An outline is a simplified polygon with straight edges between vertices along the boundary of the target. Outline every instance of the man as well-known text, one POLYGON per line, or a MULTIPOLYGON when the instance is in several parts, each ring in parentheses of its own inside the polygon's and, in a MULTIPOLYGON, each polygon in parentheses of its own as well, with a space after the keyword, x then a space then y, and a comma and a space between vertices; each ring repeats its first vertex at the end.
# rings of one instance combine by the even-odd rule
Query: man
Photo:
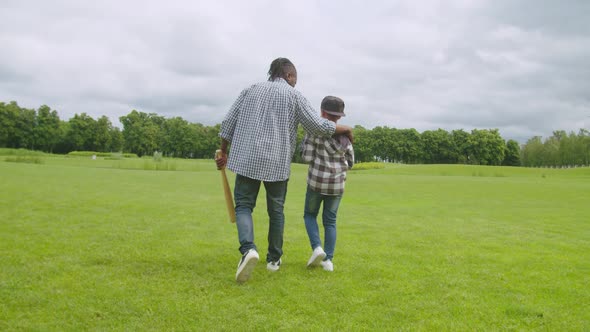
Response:
POLYGON ((267 264, 267 270, 278 271, 281 263, 283 240, 284 216, 283 212, 290 172, 290 163, 295 150, 298 124, 302 125, 306 132, 318 136, 330 136, 334 134, 344 134, 352 140, 352 129, 321 118, 304 96, 294 88, 297 82, 297 71, 292 62, 285 58, 277 58, 270 65, 268 81, 254 84, 243 90, 223 120, 220 131, 222 153, 216 161, 218 169, 225 166, 236 174, 234 193, 236 220, 238 235, 242 257, 237 268, 236 281, 242 283, 248 280, 259 258, 254 239, 252 213, 255 206, 261 182, 266 188, 267 210, 269 218, 267 264), (231 142, 231 152, 228 160, 227 149, 231 142))

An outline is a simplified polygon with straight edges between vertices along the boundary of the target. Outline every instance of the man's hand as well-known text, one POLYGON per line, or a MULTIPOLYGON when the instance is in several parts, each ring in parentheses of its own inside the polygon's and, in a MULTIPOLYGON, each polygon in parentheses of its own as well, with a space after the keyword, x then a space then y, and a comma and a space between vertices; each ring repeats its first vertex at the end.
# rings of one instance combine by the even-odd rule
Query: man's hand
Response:
POLYGON ((336 128, 335 134, 340 134, 344 135, 348 137, 351 143, 354 143, 354 137, 352 127, 351 127, 344 125, 337 125, 336 128))
POLYGON ((222 138, 221 140, 220 149, 216 151, 215 158, 216 163, 218 171, 219 170, 224 169, 227 163, 227 151, 229 143, 228 141, 222 138))
POLYGON ((227 163, 227 153, 222 150, 217 150, 220 152, 216 153, 215 160, 217 167, 218 170, 224 169, 227 163))
POLYGON ((346 135, 349 139, 352 145, 353 142, 354 144, 354 137, 352 128, 350 128, 350 129, 347 133, 346 135))

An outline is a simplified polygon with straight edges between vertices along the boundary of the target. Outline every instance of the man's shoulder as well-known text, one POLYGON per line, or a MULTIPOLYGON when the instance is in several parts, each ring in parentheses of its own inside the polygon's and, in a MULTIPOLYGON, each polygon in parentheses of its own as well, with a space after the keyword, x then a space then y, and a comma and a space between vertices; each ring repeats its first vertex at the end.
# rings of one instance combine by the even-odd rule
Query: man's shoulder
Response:
POLYGON ((250 91, 257 90, 266 90, 273 89, 277 91, 281 91, 283 93, 297 95, 301 94, 297 90, 288 84, 284 81, 263 81, 254 83, 244 90, 250 91))
POLYGON ((246 90, 250 90, 265 86, 267 86, 267 83, 269 82, 263 81, 259 82, 257 82, 253 83, 246 88, 244 89, 246 90))

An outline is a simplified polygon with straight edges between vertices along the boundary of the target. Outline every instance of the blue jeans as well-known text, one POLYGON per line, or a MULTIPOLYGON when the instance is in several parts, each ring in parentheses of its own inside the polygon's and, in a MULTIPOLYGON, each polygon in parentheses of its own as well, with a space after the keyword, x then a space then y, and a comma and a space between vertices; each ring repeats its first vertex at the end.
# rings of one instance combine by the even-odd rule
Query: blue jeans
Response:
POLYGON ((284 205, 286 197, 288 180, 275 182, 267 182, 256 180, 237 174, 236 177, 234 191, 236 222, 240 247, 239 249, 242 254, 246 253, 249 249, 257 249, 254 240, 254 234, 252 214, 256 204, 261 182, 263 182, 266 190, 267 208, 267 212, 269 217, 268 240, 268 252, 266 258, 266 262, 278 261, 282 255, 284 223, 284 205))
POLYGON ((321 242, 317 220, 318 215, 321 203, 323 202, 322 222, 324 229, 324 242, 325 246, 323 248, 326 254, 326 259, 333 259, 336 241, 336 221, 337 213, 342 196, 338 196, 324 195, 314 191, 312 191, 308 186, 305 200, 304 217, 305 224, 312 250, 321 245, 321 242))

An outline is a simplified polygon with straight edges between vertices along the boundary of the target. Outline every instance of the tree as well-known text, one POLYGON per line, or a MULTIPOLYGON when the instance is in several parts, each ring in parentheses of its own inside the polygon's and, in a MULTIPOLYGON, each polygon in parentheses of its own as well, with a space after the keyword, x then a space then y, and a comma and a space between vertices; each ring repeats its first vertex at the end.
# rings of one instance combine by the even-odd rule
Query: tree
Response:
POLYGON ((165 120, 163 127, 163 135, 162 150, 166 155, 184 158, 189 157, 193 149, 192 141, 195 137, 188 122, 180 117, 177 117, 165 120))
POLYGON ((219 134, 221 125, 219 124, 213 126, 209 126, 205 127, 205 135, 204 148, 200 157, 201 158, 209 159, 213 157, 216 149, 220 146, 220 139, 219 134))
POLYGON ((374 153, 372 150, 371 138, 370 131, 359 125, 358 125, 353 128, 354 134, 354 146, 355 162, 369 162, 374 161, 374 153))
POLYGON ((590 165, 590 131, 584 129, 580 129, 579 133, 577 136, 576 154, 581 156, 580 161, 580 165, 590 165))
POLYGON ((457 130, 453 130, 451 133, 451 139, 455 148, 457 161, 459 163, 465 164, 469 163, 470 159, 471 152, 470 141, 470 134, 462 129, 457 130))
POLYGON ((199 123, 194 124, 190 124, 192 134, 191 139, 193 147, 191 151, 191 158, 211 158, 214 156, 215 150, 219 147, 220 143, 220 139, 218 135, 220 130, 220 124, 212 127, 204 126, 199 123))
POLYGON ((16 126, 17 148, 26 148, 31 150, 35 150, 35 143, 34 132, 36 117, 36 111, 33 109, 20 108, 19 115, 17 119, 16 126))
POLYGON ((17 123, 20 112, 20 107, 13 101, 7 104, 0 102, 0 147, 18 148, 19 143, 17 137, 17 130, 18 132, 17 123))
POLYGON ((534 136, 528 140, 521 151, 522 160, 522 164, 527 167, 538 167, 544 165, 543 160, 543 144, 541 140, 541 136, 534 136))
POLYGON ((122 133, 119 128, 113 126, 111 130, 110 129, 111 143, 110 150, 113 152, 117 152, 122 151, 124 144, 124 139, 122 133))
POLYGON ((371 131, 370 140, 372 146, 372 150, 376 158, 381 161, 393 161, 393 157, 389 151, 391 147, 387 145, 392 142, 387 138, 389 129, 388 127, 377 126, 371 131))
POLYGON ((34 139, 37 149, 51 153, 59 140, 59 132, 60 120, 56 110, 52 111, 48 105, 42 105, 37 111, 36 122, 33 130, 34 134, 34 139))
POLYGON ((472 152, 470 156, 472 163, 482 165, 500 165, 504 159, 505 142, 499 134, 498 129, 486 130, 488 129, 481 130, 473 129, 469 141, 472 152))
POLYGON ((96 121, 90 116, 85 113, 79 114, 81 115, 76 114, 69 121, 69 128, 66 134, 66 140, 70 150, 68 151, 96 151, 96 127, 97 129, 96 121))
POLYGON ((110 121, 106 116, 102 116, 96 121, 95 126, 94 140, 93 144, 95 148, 95 151, 103 152, 107 152, 112 151, 111 149, 112 141, 112 137, 111 132, 113 127, 110 121))
POLYGON ((420 163, 422 159, 423 145, 420 135, 416 129, 413 128, 409 129, 399 129, 395 138, 395 139, 399 141, 398 147, 398 151, 397 155, 400 162, 408 163, 409 164, 420 163))
POLYGON ((424 131, 421 135, 421 139, 423 147, 422 159, 424 163, 449 164, 457 162, 458 158, 456 148, 451 135, 446 131, 440 128, 435 131, 424 131))
POLYGON ((512 139, 507 141, 506 146, 506 151, 502 165, 507 166, 520 166, 520 150, 519 143, 512 139))
POLYGON ((543 144, 543 165, 547 165, 554 166, 561 165, 560 161, 559 152, 560 142, 561 136, 552 136, 547 138, 543 144))
POLYGON ((65 154, 71 151, 70 143, 68 141, 68 135, 70 126, 69 121, 65 121, 61 120, 59 122, 59 126, 57 135, 58 139, 56 143, 56 145, 54 149, 54 153, 58 153, 65 154))
POLYGON ((148 114, 134 110, 126 116, 120 117, 120 121, 123 125, 123 135, 125 143, 124 147, 127 151, 138 154, 139 156, 152 154, 156 151, 161 151, 163 141, 161 129, 165 119, 154 113, 148 114))

